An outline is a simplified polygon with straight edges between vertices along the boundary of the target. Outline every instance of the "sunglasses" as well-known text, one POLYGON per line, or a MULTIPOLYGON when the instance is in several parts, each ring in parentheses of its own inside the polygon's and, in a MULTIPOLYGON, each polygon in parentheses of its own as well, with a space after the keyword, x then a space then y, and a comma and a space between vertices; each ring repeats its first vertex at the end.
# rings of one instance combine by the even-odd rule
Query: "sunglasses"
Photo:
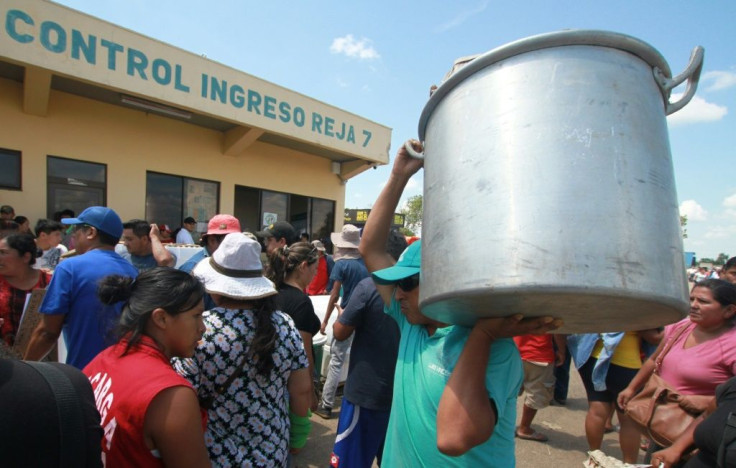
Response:
POLYGON ((396 282, 397 286, 405 292, 409 292, 415 289, 419 285, 420 277, 419 273, 414 275, 410 276, 396 282))

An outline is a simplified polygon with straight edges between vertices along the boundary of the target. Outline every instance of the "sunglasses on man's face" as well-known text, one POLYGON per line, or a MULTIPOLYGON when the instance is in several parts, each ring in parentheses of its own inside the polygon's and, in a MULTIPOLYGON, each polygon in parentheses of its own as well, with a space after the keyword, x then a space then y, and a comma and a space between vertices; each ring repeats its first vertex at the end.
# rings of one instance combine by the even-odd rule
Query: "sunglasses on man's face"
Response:
POLYGON ((404 278, 396 283, 398 287, 402 289, 405 292, 409 292, 415 289, 419 285, 420 277, 419 273, 405 278, 404 278))

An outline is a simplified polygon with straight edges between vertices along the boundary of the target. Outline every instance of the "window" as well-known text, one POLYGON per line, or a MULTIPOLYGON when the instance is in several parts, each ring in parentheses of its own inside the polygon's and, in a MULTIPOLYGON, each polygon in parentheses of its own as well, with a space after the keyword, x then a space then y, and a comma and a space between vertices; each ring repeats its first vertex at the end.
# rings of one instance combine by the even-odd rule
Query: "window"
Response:
POLYGON ((54 156, 47 156, 47 217, 52 218, 54 213, 66 209, 71 209, 77 214, 91 206, 106 206, 106 174, 107 168, 106 164, 93 163, 54 156))
POLYGON ((2 167, 2 171, 0 171, 0 188, 15 190, 22 190, 21 171, 21 152, 7 149, 0 148, 0 167, 2 167))
MULTIPOLYGON (((146 220, 153 223, 168 224, 173 230, 180 226, 183 219, 190 216, 194 218, 200 223, 205 223, 204 230, 208 220, 218 213, 220 184, 217 182, 152 172, 147 172, 146 195, 146 220)), ((203 229, 198 226, 198 231, 203 229)))
POLYGON ((256 232, 276 221, 287 221, 294 227, 297 233, 308 232, 311 239, 321 239, 325 242, 329 240, 329 234, 334 230, 334 215, 335 205, 334 201, 315 198, 242 186, 235 186, 235 204, 234 214, 239 220, 244 231, 256 232))

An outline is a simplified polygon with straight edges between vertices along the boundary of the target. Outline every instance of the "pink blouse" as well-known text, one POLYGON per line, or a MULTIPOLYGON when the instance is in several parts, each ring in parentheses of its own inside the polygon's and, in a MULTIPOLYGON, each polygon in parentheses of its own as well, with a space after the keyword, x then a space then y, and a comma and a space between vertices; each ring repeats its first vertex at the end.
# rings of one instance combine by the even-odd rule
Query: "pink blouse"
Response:
POLYGON ((683 394, 706 395, 714 395, 716 386, 736 375, 736 326, 716 338, 686 349, 684 347, 685 342, 696 325, 687 318, 675 324, 669 325, 665 328, 664 340, 668 343, 682 326, 688 327, 664 357, 660 371, 661 377, 683 394))

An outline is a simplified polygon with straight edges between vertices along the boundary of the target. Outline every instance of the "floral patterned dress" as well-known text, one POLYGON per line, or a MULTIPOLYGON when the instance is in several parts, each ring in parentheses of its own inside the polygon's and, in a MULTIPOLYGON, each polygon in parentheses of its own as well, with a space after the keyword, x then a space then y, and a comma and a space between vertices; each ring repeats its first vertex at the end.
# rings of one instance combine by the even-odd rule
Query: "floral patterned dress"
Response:
MULTIPOLYGON (((309 366, 302 340, 290 317, 281 312, 274 312, 271 317, 277 331, 276 347, 273 354, 274 366, 268 376, 260 375, 250 360, 246 361, 242 372, 223 393, 217 396, 208 414, 209 420, 205 434, 205 440, 213 466, 226 467, 255 466, 259 467, 286 466, 289 450, 289 398, 287 384, 291 372, 309 366)), ((205 313, 206 332, 192 359, 173 359, 174 368, 192 383, 201 398, 213 395, 215 385, 222 385, 237 368, 255 335, 256 323, 252 311, 216 308, 205 313)))

